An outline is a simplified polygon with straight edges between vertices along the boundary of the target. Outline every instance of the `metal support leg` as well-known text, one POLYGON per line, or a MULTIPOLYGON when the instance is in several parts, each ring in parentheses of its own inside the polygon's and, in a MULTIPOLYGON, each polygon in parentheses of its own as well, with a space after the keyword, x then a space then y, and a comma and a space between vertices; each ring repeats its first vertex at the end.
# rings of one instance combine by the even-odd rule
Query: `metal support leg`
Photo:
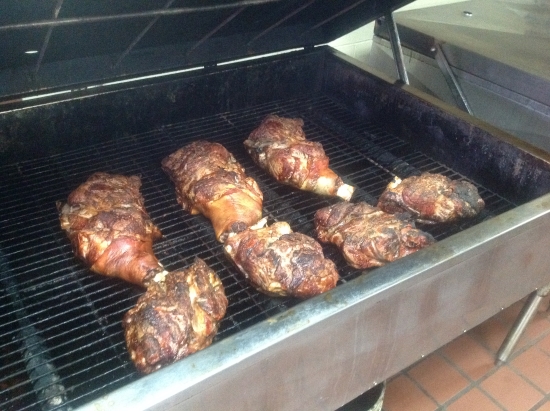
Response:
POLYGON ((550 284, 531 293, 528 298, 510 330, 498 351, 496 359, 496 365, 501 365, 506 361, 513 350, 516 344, 522 336, 525 329, 531 320, 533 318, 542 299, 550 293, 550 284))

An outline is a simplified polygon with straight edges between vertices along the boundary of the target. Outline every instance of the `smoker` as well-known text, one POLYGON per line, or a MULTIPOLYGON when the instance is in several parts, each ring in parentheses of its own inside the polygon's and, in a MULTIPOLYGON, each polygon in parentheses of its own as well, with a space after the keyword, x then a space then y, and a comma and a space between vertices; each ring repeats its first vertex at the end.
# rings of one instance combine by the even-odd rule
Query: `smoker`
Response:
MULTIPOLYGON (((205 409, 244 410, 334 410, 549 282, 547 251, 550 247, 550 155, 522 141, 406 85, 406 72, 395 82, 324 44, 382 15, 391 23, 391 11, 407 2, 364 0, 328 0, 168 1, 161 8, 153 1, 11 1, 4 1, 0 25, 0 109, 0 197, 0 409, 5 410, 154 410, 205 409), (243 147, 244 140, 268 113, 304 119, 307 138, 322 143, 335 171, 357 189, 351 200, 373 204, 394 176, 404 177, 427 170, 474 183, 487 205, 477 218, 423 228, 437 238, 436 244, 380 268, 359 271, 348 266, 335 248, 324 245, 325 254, 336 263, 341 279, 336 289, 307 300, 268 297, 255 291, 227 260, 207 218, 189 215, 177 204, 173 185, 160 167, 161 159, 185 144, 201 138, 222 143, 258 183, 264 194, 264 214, 271 221, 287 221, 294 230, 313 236, 313 213, 337 201, 279 185, 254 164, 243 147), (77 260, 60 225, 56 205, 96 170, 141 176, 146 209, 164 234, 153 250, 168 270, 183 268, 199 256, 220 275, 230 304, 212 346, 147 376, 138 374, 127 353, 120 320, 144 291, 122 281, 95 275, 77 260)), ((394 49, 399 63, 398 32, 394 32, 394 49)))

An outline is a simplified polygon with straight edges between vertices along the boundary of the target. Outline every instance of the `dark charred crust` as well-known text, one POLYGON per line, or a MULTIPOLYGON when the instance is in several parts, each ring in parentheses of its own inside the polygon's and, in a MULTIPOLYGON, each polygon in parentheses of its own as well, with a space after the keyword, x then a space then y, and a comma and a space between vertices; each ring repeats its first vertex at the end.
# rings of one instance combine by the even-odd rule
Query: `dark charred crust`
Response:
POLYGON ((445 176, 438 174, 424 173, 419 176, 412 176, 403 180, 399 185, 389 185, 379 198, 378 206, 383 210, 389 213, 404 211, 410 212, 418 221, 426 223, 441 223, 455 221, 462 218, 470 218, 476 216, 484 207, 484 202, 474 185, 465 181, 451 180, 445 176))
POLYGON ((334 263, 324 257, 322 247, 312 238, 300 233, 288 233, 289 229, 287 223, 276 223, 270 227, 254 230, 248 229, 229 238, 226 242, 224 249, 230 258, 250 282, 253 287, 267 295, 278 296, 292 296, 300 298, 307 298, 324 292, 336 286, 338 275, 334 263))
POLYGON ((307 191, 315 192, 319 194, 335 196, 338 192, 338 188, 343 185, 342 180, 329 167, 329 159, 326 154, 321 143, 307 140, 303 128, 303 120, 297 119, 280 117, 276 115, 267 115, 257 128, 253 130, 244 142, 245 147, 257 165, 263 169, 279 182, 307 191))
POLYGON ((235 230, 240 230, 242 225, 250 226, 256 223, 261 218, 263 195, 258 186, 251 178, 247 177, 243 168, 227 150, 220 144, 200 140, 183 147, 162 160, 162 167, 176 186, 177 201, 186 210, 194 214, 201 213, 211 220, 218 240, 223 243, 229 234, 235 230))
POLYGON ((195 263, 186 269, 167 273, 163 282, 152 281, 147 290, 140 298, 135 307, 126 313, 123 320, 127 347, 131 357, 140 372, 149 373, 210 345, 227 308, 227 299, 220 279, 202 260, 196 259, 195 263), (193 327, 194 320, 205 326, 197 331, 193 327))
POLYGON ((400 216, 395 216, 384 212, 363 202, 354 204, 350 203, 340 203, 318 210, 315 215, 315 227, 318 237, 321 241, 334 244, 340 249, 347 262, 353 267, 362 269, 380 266, 412 253, 434 242, 432 236, 415 228, 413 222, 400 216))
POLYGON ((144 202, 139 190, 141 183, 140 177, 101 173, 95 173, 69 195, 67 204, 59 205, 61 226, 66 232, 71 242, 76 256, 89 265, 92 271, 100 274, 117 277, 144 286, 150 271, 162 268, 153 253, 152 246, 153 241, 161 237, 160 230, 153 223, 144 209, 144 202))

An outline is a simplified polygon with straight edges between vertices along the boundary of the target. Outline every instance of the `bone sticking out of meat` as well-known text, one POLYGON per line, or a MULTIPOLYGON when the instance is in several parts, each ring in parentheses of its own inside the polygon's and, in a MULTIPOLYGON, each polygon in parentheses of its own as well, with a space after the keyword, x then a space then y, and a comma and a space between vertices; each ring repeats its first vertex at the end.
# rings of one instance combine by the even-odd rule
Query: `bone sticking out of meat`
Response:
POLYGON ((200 140, 192 143, 176 151, 162 160, 162 168, 175 184, 177 200, 183 209, 193 214, 202 214, 211 220, 218 241, 223 242, 229 233, 238 232, 258 222, 262 216, 263 195, 255 180, 245 175, 244 169, 228 151, 220 144, 200 140))
POLYGON ((288 223, 284 222, 277 222, 268 227, 264 227, 266 220, 262 219, 258 225, 228 237, 224 246, 225 252, 254 287, 259 291, 272 296, 291 296, 301 298, 307 298, 327 291, 335 287, 339 277, 334 262, 324 257, 321 245, 311 237, 292 231, 288 223))
POLYGON ((398 178, 391 182, 379 198, 378 207, 389 213, 409 212, 418 222, 431 223, 438 223, 449 222, 464 218, 470 218, 475 216, 483 210, 485 204, 474 185, 468 182, 459 180, 452 180, 445 176, 438 174, 424 173, 419 176, 412 176, 402 180, 398 178))
POLYGON ((345 184, 337 174, 329 168, 329 159, 320 143, 307 140, 303 128, 303 120, 299 118, 285 118, 271 114, 264 118, 260 125, 254 130, 244 142, 245 147, 257 165, 274 177, 279 182, 302 190, 314 192, 321 195, 338 196, 345 200, 350 200, 355 187, 345 184))
POLYGON ((317 236, 321 242, 334 244, 340 249, 348 264, 355 268, 363 269, 380 266, 396 260, 412 253, 435 242, 434 238, 429 234, 415 228, 414 223, 394 215, 388 214, 363 202, 357 203, 340 202, 334 205, 320 209, 315 213, 314 220, 317 236))
POLYGON ((154 254, 152 247, 153 241, 161 237, 160 230, 153 224, 144 207, 144 200, 140 193, 141 179, 137 176, 127 176, 97 172, 70 194, 66 203, 57 202, 61 226, 66 232, 72 244, 76 256, 83 260, 93 272, 107 276, 116 277, 145 287, 155 275, 164 270, 154 254))
POLYGON ((150 284, 146 291, 139 299, 136 305, 125 314, 123 324, 128 352, 137 369, 143 373, 150 373, 187 356, 210 345, 218 330, 220 320, 224 317, 228 303, 221 280, 217 275, 203 260, 196 258, 194 263, 188 268, 159 275, 150 284))

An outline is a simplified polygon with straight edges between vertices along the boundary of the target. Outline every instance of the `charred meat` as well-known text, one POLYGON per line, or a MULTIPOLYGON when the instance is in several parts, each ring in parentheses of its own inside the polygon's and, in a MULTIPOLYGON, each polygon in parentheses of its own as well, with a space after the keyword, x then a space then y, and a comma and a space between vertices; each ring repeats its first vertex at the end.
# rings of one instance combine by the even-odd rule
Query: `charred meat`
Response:
POLYGON ((303 120, 299 118, 284 118, 273 114, 267 116, 256 129, 252 132, 244 143, 247 150, 255 162, 259 166, 281 183, 318 194, 332 196, 338 196, 346 200, 350 199, 354 190, 352 186, 345 184, 337 174, 329 168, 329 159, 320 143, 307 140, 303 128, 303 120))
POLYGON ((66 232, 72 244, 76 256, 81 259, 96 273, 119 278, 145 287, 153 276, 164 270, 154 254, 152 248, 153 241, 161 237, 160 230, 153 224, 144 207, 144 200, 140 193, 141 179, 137 176, 126 176, 99 172, 92 175, 68 196, 67 203, 57 202, 61 226, 66 232))
POLYGON ((340 249, 348 264, 355 268, 363 269, 380 266, 399 259, 435 242, 434 238, 429 234, 415 228, 414 223, 395 215, 388 214, 363 202, 357 203, 341 202, 319 210, 315 213, 314 222, 318 238, 321 242, 334 244, 340 249))
POLYGON ((123 324, 127 347, 131 358, 138 370, 143 373, 150 373, 187 356, 210 345, 218 330, 220 320, 224 317, 228 303, 222 283, 214 271, 202 260, 197 258, 193 265, 185 269, 157 275, 135 306, 124 315, 123 324))
POLYGON ((262 220, 256 227, 252 227, 237 234, 229 236, 224 245, 225 252, 255 288, 259 291, 272 296, 291 296, 301 298, 307 298, 327 291, 335 287, 339 277, 334 264, 331 260, 325 258, 320 244, 312 238, 301 233, 293 232, 287 222, 277 222, 268 227, 261 227, 266 220, 262 220))
POLYGON ((228 151, 220 144, 200 140, 192 143, 176 151, 162 160, 162 167, 174 183, 176 188, 177 201, 184 209, 192 214, 202 214, 211 220, 218 241, 223 242, 229 233, 238 232, 256 223, 261 219, 262 213, 263 194, 254 179, 246 176, 244 169, 228 151))
POLYGON ((474 217, 482 211, 485 204, 474 185, 466 181, 452 180, 445 176, 438 174, 424 173, 419 176, 412 176, 401 180, 397 178, 389 185, 379 198, 378 207, 389 213, 408 212, 420 222, 429 223, 438 223, 454 221, 458 219, 474 217))

